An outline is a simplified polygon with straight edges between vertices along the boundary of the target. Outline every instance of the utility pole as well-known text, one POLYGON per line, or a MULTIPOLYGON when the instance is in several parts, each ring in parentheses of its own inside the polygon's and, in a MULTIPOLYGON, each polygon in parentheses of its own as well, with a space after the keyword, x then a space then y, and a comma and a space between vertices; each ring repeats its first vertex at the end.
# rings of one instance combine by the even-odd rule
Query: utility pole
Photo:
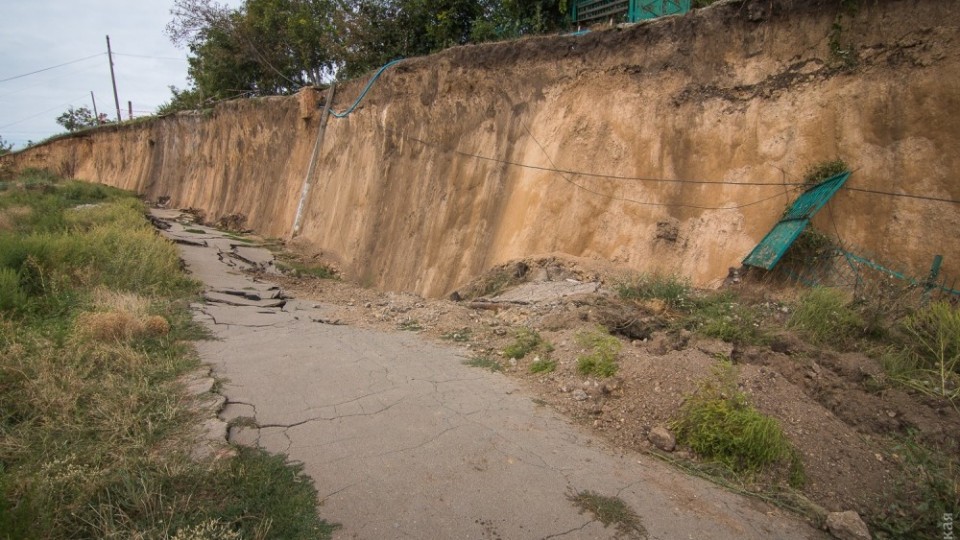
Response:
POLYGON ((110 65, 110 70, 116 109, 118 123, 122 122, 120 105, 118 97, 116 82, 114 71, 114 66, 112 58, 112 53, 109 35, 107 35, 106 40, 108 51, 108 57, 110 65))
POLYGON ((133 120, 133 116, 132 101, 128 101, 128 120, 133 120))
POLYGON ((101 123, 98 112, 94 95, 93 91, 90 91, 90 93, 93 109, 96 125, 100 127, 101 123))

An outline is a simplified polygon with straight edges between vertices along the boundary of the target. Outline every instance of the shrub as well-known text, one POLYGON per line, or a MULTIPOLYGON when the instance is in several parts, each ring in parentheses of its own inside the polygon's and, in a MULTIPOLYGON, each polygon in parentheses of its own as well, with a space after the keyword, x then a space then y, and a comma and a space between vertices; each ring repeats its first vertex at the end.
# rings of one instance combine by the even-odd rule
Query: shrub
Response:
POLYGON ((586 376, 607 377, 615 375, 618 369, 616 360, 623 344, 615 337, 611 335, 601 326, 593 330, 577 332, 576 341, 582 346, 588 349, 588 353, 578 357, 577 369, 579 373, 586 376))
POLYGON ((733 343, 758 345, 766 342, 768 338, 761 324, 761 318, 755 310, 735 297, 732 293, 725 292, 713 294, 693 301, 694 307, 686 322, 687 327, 703 335, 733 343))

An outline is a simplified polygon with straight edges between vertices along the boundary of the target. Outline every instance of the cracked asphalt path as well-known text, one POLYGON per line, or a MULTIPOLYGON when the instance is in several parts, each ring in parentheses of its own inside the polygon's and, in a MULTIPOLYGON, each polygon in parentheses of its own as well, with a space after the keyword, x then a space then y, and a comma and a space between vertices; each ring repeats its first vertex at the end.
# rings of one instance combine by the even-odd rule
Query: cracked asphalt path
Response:
MULTIPOLYGON (((164 233, 179 242, 189 270, 207 285, 207 303, 195 305, 196 316, 210 327, 217 339, 199 344, 200 355, 223 379, 227 404, 220 416, 225 420, 248 416, 256 420, 232 429, 230 439, 241 444, 254 444, 302 462, 320 491, 322 517, 342 525, 334 538, 385 539, 469 539, 626 538, 575 507, 568 496, 586 490, 623 499, 638 515, 647 533, 634 532, 633 537, 656 539, 807 539, 827 537, 806 523, 771 506, 725 491, 701 479, 688 477, 649 456, 611 449, 556 413, 537 404, 507 377, 463 365, 464 351, 427 342, 415 334, 378 332, 328 323, 329 307, 292 299, 281 301, 277 287, 254 280, 240 271, 248 265, 270 266, 269 256, 245 248, 242 258, 235 256, 237 243, 213 230, 191 226, 192 234, 176 223, 164 233)), ((155 211, 154 216, 171 221, 177 212, 155 211)))

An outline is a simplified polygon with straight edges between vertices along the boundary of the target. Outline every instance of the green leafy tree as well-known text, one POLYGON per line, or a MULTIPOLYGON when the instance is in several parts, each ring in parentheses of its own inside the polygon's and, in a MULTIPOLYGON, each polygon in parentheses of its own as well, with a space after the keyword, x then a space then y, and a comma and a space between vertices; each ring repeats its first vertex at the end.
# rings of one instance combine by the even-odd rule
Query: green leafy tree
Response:
POLYGON ((12 150, 14 144, 8 142, 0 135, 0 155, 8 153, 12 150))
POLYGON ((98 120, 90 110, 83 106, 75 108, 71 106, 55 120, 56 122, 71 132, 111 122, 105 113, 101 113, 98 120))

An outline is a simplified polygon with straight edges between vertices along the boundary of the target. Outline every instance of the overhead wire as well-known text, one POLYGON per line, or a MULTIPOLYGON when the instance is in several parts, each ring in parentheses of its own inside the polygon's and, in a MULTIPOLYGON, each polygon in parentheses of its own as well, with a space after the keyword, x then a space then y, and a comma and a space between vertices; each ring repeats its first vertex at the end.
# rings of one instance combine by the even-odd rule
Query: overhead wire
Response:
POLYGON ((74 60, 53 66, 14 76, 2 79, 0 79, 0 83, 6 82, 51 70, 88 60, 105 55, 105 51, 97 54, 74 60))
POLYGON ((689 208, 703 210, 734 210, 752 206, 778 198, 806 188, 804 184, 794 185, 787 193, 779 192, 773 195, 743 204, 730 206, 708 206, 677 203, 661 203, 638 200, 602 192, 575 182, 570 176, 578 175, 608 179, 645 180, 660 182, 669 182, 707 184, 719 184, 739 186, 782 186, 786 184, 778 183, 756 182, 750 183, 715 181, 692 181, 677 179, 670 179, 643 177, 626 177, 588 173, 579 171, 569 171, 560 168, 556 165, 537 140, 524 125, 525 129, 534 141, 542 150, 553 167, 539 166, 465 152, 455 148, 451 148, 388 128, 381 128, 385 131, 393 133, 400 137, 447 152, 474 159, 499 163, 505 165, 559 174, 566 182, 579 189, 598 196, 610 199, 644 206, 689 208))

